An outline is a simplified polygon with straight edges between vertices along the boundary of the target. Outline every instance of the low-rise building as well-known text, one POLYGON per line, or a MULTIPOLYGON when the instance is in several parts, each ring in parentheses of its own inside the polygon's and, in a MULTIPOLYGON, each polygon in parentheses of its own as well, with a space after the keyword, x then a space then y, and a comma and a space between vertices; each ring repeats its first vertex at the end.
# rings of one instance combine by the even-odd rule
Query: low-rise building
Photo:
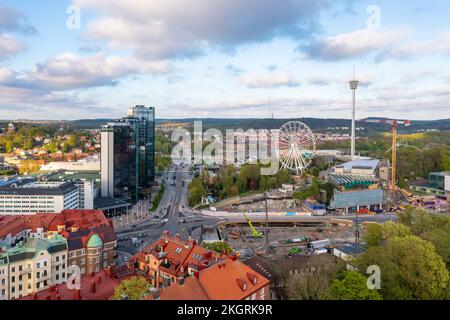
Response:
POLYGON ((334 174, 343 175, 369 176, 376 177, 374 176, 379 176, 379 168, 381 164, 381 160, 372 159, 368 159, 363 158, 359 159, 356 159, 346 163, 339 165, 334 168, 334 174))
POLYGON ((169 233, 165 231, 160 239, 147 247, 134 256, 139 269, 145 272, 149 278, 152 286, 158 288, 167 287, 176 283, 181 278, 192 276, 200 271, 210 267, 227 257, 226 256, 206 249, 198 245, 195 240, 183 241, 180 236, 170 237, 169 233))
POLYGON ((229 301, 248 300, 270 300, 269 285, 270 281, 266 278, 248 266, 236 259, 235 255, 221 261, 210 267, 198 272, 192 277, 184 278, 180 278, 177 283, 169 287, 156 290, 145 299, 149 300, 225 300, 229 301))

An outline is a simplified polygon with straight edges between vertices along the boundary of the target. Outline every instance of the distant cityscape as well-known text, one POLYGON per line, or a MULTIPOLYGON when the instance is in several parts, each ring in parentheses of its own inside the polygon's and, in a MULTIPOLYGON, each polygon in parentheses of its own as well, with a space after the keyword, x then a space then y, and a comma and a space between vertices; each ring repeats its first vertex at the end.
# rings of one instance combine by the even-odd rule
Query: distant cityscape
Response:
MULTIPOLYGON (((263 0, 216 1, 206 0, 121 0, 7 1, 0 2, 0 303, 12 305, 14 314, 33 317, 45 313, 35 307, 18 308, 9 301, 47 301, 46 316, 82 312, 84 317, 95 315, 71 301, 112 301, 103 307, 88 303, 105 318, 107 311, 133 318, 138 308, 126 307, 124 301, 144 303, 144 315, 184 319, 258 317, 282 318, 281 312, 300 317, 308 310, 314 318, 326 315, 348 317, 358 305, 373 316, 389 304, 371 304, 364 308, 363 301, 450 301, 450 75, 448 70, 450 53, 449 1, 391 1, 263 0), (56 311, 56 301, 70 301, 60 312, 56 311)), ((398 307, 405 316, 423 306, 416 303, 398 307)))

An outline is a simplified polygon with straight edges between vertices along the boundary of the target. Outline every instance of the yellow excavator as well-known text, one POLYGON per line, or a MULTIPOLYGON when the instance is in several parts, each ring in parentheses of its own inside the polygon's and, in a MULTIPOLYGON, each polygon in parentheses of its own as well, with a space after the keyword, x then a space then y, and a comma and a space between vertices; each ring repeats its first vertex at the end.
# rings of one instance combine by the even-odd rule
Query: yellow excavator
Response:
POLYGON ((252 233, 251 237, 254 238, 263 238, 264 236, 264 234, 263 233, 256 230, 252 224, 250 219, 248 217, 242 209, 241 211, 250 227, 253 233, 252 233))

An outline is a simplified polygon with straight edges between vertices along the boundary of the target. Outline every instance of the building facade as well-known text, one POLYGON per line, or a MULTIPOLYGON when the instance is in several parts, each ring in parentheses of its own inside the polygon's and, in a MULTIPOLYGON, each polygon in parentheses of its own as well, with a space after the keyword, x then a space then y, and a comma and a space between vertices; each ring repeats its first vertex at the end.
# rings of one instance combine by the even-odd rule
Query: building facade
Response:
POLYGON ((0 252, 0 300, 7 300, 18 299, 33 293, 45 290, 54 285, 65 283, 67 278, 67 240, 60 236, 55 236, 50 239, 36 239, 32 238, 27 240, 23 243, 14 247, 9 247, 4 243, 0 252))
POLYGON ((66 209, 75 209, 79 208, 80 201, 78 188, 71 182, 45 182, 30 181, 26 182, 17 182, 1 187, 0 188, 0 215, 24 215, 38 213, 53 213, 60 212, 66 209))
POLYGON ((195 240, 183 241, 180 236, 170 237, 169 233, 165 231, 161 239, 150 245, 134 256, 138 268, 145 273, 148 277, 152 286, 156 288, 161 288, 168 287, 178 282, 180 278, 192 276, 202 270, 211 266, 225 258, 225 256, 202 247, 198 245, 195 240))
POLYGON ((138 106, 131 108, 128 112, 128 117, 108 124, 102 128, 101 139, 101 197, 115 198, 127 201, 137 201, 142 190, 148 188, 154 182, 155 176, 155 109, 151 107, 138 106))

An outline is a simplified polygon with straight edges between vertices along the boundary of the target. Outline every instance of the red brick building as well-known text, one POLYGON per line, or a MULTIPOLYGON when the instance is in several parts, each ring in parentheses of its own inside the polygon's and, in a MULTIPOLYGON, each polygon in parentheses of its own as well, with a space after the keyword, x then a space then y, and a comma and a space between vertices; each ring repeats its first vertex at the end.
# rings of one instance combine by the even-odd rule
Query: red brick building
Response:
POLYGON ((183 241, 180 236, 170 237, 169 233, 165 231, 160 239, 150 245, 134 256, 137 266, 140 270, 144 271, 150 280, 151 285, 156 288, 167 287, 178 282, 179 280, 189 276, 192 276, 200 271, 210 267, 227 258, 227 256, 206 249, 198 245, 195 240, 183 241))
POLYGON ((255 271, 232 256, 210 267, 200 271, 192 277, 183 279, 179 279, 178 283, 166 288, 162 288, 146 298, 146 300, 246 300, 270 300, 269 286, 270 281, 255 271))

